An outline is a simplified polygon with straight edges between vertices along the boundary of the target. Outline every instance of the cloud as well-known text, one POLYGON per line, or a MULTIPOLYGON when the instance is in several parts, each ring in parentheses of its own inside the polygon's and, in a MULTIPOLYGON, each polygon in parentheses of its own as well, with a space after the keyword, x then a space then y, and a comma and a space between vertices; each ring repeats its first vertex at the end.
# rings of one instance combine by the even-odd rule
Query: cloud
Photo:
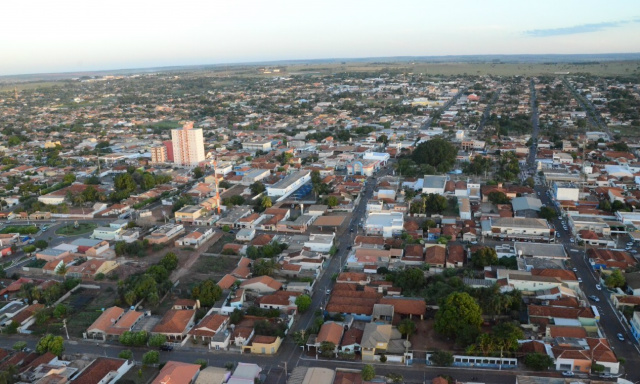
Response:
POLYGON ((632 20, 628 20, 597 23, 592 23, 560 28, 538 29, 525 31, 524 34, 533 37, 544 37, 564 35, 569 35, 587 33, 596 32, 607 29, 620 27, 628 23, 639 23, 640 19, 634 19, 632 20))

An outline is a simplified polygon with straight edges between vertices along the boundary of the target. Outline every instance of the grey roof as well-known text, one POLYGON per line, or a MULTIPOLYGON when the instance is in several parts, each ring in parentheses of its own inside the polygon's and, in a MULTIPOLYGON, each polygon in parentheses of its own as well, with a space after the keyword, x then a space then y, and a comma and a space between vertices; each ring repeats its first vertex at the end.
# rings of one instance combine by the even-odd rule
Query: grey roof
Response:
POLYGON ((374 318, 381 317, 379 316, 391 317, 391 319, 394 315, 394 306, 389 304, 374 304, 372 316, 374 318))
POLYGON ((537 198, 533 197, 519 197, 512 199, 511 203, 514 211, 533 210, 540 211, 542 204, 541 200, 537 198))
POLYGON ((640 288, 640 272, 634 272, 632 273, 626 273, 625 276, 626 282, 629 288, 633 289, 637 289, 640 288))
POLYGON ((567 257, 563 244, 549 244, 539 243, 519 242, 515 242, 514 246, 517 255, 522 250, 522 256, 527 257, 527 256, 540 257, 563 258, 567 257))
POLYGON ((447 176, 441 176, 425 175, 424 177, 423 184, 423 188, 443 188, 448 178, 447 176))
POLYGON ((547 229, 549 228, 545 220, 541 219, 530 218, 508 217, 501 217, 491 221, 494 226, 508 227, 521 228, 530 228, 547 229))
POLYGON ((277 182, 269 188, 278 189, 285 189, 300 179, 306 176, 311 172, 307 170, 302 170, 288 175, 283 179, 277 182))
POLYGON ((85 246, 92 247, 96 245, 101 243, 103 240, 91 239, 84 238, 80 238, 71 242, 72 245, 79 246, 85 246))

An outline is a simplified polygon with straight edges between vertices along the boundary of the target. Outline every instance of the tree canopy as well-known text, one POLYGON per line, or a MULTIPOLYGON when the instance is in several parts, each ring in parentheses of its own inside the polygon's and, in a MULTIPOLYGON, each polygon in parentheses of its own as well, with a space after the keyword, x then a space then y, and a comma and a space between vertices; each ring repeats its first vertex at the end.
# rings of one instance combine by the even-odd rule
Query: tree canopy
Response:
POLYGON ((482 311, 474 298, 465 292, 454 292, 447 296, 443 301, 435 317, 435 330, 442 335, 455 338, 461 344, 467 344, 475 339, 482 323, 482 311))
POLYGON ((441 172, 445 172, 451 169, 455 163, 458 149, 449 142, 441 138, 437 137, 420 144, 416 147, 411 156, 411 158, 418 164, 427 164, 432 166, 441 172))
POLYGON ((63 354, 64 350, 64 344, 62 336, 55 336, 51 334, 47 334, 41 338, 38 342, 36 346, 36 353, 43 354, 49 352, 59 357, 63 354))
POLYGON ((498 261, 497 253, 494 248, 488 247, 484 247, 477 250, 472 254, 471 261, 472 265, 476 268, 481 269, 487 266, 496 265, 498 261))
POLYGON ((203 281, 194 287, 191 292, 192 299, 198 299, 203 307, 212 307, 215 302, 220 299, 222 293, 222 289, 212 280, 208 279, 208 280, 203 281))
POLYGON ((301 295, 296 298, 295 303, 297 307, 298 311, 302 313, 307 311, 311 305, 312 301, 310 297, 307 295, 301 295))

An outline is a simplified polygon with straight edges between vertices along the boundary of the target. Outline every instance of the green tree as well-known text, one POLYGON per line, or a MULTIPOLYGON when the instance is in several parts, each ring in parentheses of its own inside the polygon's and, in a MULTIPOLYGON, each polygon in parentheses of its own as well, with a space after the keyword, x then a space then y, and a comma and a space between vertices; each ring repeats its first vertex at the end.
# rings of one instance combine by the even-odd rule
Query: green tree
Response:
POLYGON ((552 221, 557 215, 557 214, 554 209, 550 208, 551 207, 543 206, 545 207, 541 207, 539 215, 542 218, 547 220, 548 221, 552 221))
POLYGON ((119 358, 129 360, 131 360, 133 356, 133 354, 131 350, 123 350, 119 352, 118 357, 119 358))
POLYGON ((416 147, 411 156, 413 161, 418 164, 427 164, 434 167, 441 172, 445 172, 451 169, 455 163, 457 152, 457 148, 447 141, 439 137, 437 137, 420 144, 416 147))
POLYGON ((194 364, 200 365, 201 368, 199 369, 201 370, 206 368, 208 364, 207 360, 201 358, 194 360, 194 364))
POLYGON ((44 240, 38 240, 34 242, 35 247, 42 250, 48 247, 48 243, 44 240))
POLYGON ((524 184, 529 187, 532 188, 536 187, 535 186, 535 182, 533 178, 534 177, 529 177, 525 179, 524 184))
POLYGON ((64 344, 62 336, 55 336, 51 334, 47 334, 41 338, 38 342, 36 346, 36 353, 43 354, 49 352, 59 357, 63 354, 64 350, 64 344))
POLYGON ((554 362, 552 358, 546 354, 535 352, 526 355, 524 361, 525 365, 529 368, 536 371, 540 371, 545 370, 551 366, 552 366, 554 362))
POLYGON ((27 343, 24 341, 19 341, 15 343, 14 343, 12 347, 12 349, 16 351, 20 351, 24 350, 27 346, 27 343))
POLYGON ((361 371, 361 377, 363 381, 368 381, 372 380, 375 376, 375 368, 371 365, 368 364, 364 365, 361 371))
POLYGON ((302 313, 306 312, 310 307, 312 303, 312 302, 311 298, 307 295, 301 295, 296 298, 295 303, 299 312, 302 313))
POLYGON ((193 170, 193 175, 194 179, 199 179, 203 177, 204 176, 204 172, 201 167, 195 167, 193 170))
POLYGON ((117 191, 125 192, 129 193, 134 192, 137 186, 131 174, 127 173, 121 173, 116 176, 114 180, 114 186, 117 191))
POLYGON ((472 265, 476 268, 481 269, 487 266, 496 265, 498 260, 497 254, 494 248, 488 247, 484 247, 477 250, 472 254, 471 261, 472 265))
POLYGON ((253 183, 252 183, 249 187, 253 195, 257 195, 264 192, 266 189, 266 188, 263 183, 262 183, 258 181, 253 183))
POLYGON ((494 191, 489 193, 488 197, 489 201, 493 203, 494 204, 508 204, 510 201, 508 197, 507 197, 505 193, 498 191, 494 191))
POLYGON ((319 348, 319 351, 322 357, 331 357, 335 355, 335 353, 336 345, 332 342, 331 342, 326 341, 322 342, 319 348))
POLYGON ((410 319, 403 319, 398 326, 398 330, 403 334, 406 335, 407 340, 409 340, 410 336, 414 333, 416 329, 416 326, 415 322, 410 319))
POLYGON ((329 196, 327 199, 327 204, 331 209, 339 204, 339 201, 337 197, 335 196, 329 196))
MULTIPOLYGON (((435 317, 435 330, 440 334, 449 337, 455 337, 459 343, 466 342, 465 337, 471 337, 474 331, 478 332, 483 321, 482 316, 482 311, 474 298, 465 292, 455 292, 450 294, 443 300, 435 317)), ((469 341, 473 342, 475 336, 469 341)))
POLYGON ((432 214, 440 214, 447 209, 448 205, 448 201, 445 197, 438 194, 428 194, 424 201, 425 207, 425 212, 432 214))
POLYGON ((143 353, 142 360, 143 364, 148 365, 158 364, 159 362, 159 352, 157 351, 150 351, 144 354, 143 353))
POLYGON ((444 366, 442 367, 450 366, 453 364, 454 360, 453 354, 449 352, 440 350, 438 350, 431 354, 430 360, 434 365, 439 366, 444 366))
POLYGON ((191 297, 200 301, 200 304, 204 307, 212 307, 215 302, 219 300, 222 295, 222 289, 212 280, 208 279, 208 280, 203 281, 194 287, 191 292, 191 297))
POLYGON ((68 306, 64 304, 61 303, 57 305, 56 306, 53 311, 53 316, 58 319, 67 317, 71 312, 71 308, 68 306))
POLYGON ((605 278, 605 284, 607 287, 612 289, 617 288, 624 287, 626 283, 626 281, 625 277, 620 270, 616 269, 605 278))
POLYGON ((28 245, 22 248, 25 253, 31 253, 36 251, 36 246, 34 245, 28 245))
POLYGON ((261 207, 265 209, 271 208, 273 204, 271 198, 268 196, 264 196, 261 201, 261 207))
POLYGON ((63 178, 63 183, 68 184, 70 184, 76 181, 76 177, 75 174, 71 173, 67 173, 63 178))
POLYGON ((167 339, 165 335, 161 334, 154 334, 149 337, 148 341, 148 345, 152 347, 159 347, 163 345, 167 342, 167 339))
POLYGON ((269 276, 273 275, 274 271, 277 269, 278 265, 273 259, 262 259, 254 263, 252 270, 252 274, 255 276, 269 276))
POLYGON ((497 325, 492 328, 493 336, 496 340, 498 345, 505 350, 513 351, 517 350, 519 346, 518 341, 524 339, 524 333, 522 329, 518 326, 513 323, 509 322, 505 322, 497 325))
POLYGON ((12 320, 6 327, 4 332, 8 334, 16 334, 20 325, 18 322, 12 320))
POLYGON ((176 269, 178 265, 178 258, 176 254, 172 252, 168 252, 160 261, 159 264, 163 266, 167 271, 172 271, 176 269))

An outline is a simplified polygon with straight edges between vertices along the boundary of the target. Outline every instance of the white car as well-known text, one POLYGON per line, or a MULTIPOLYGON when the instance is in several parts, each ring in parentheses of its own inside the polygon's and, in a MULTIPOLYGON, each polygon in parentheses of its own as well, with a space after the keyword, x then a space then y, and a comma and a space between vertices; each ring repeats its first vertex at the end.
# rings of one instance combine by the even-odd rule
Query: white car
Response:
POLYGON ((634 254, 638 252, 637 250, 633 249, 628 252, 630 252, 634 254))
POLYGON ((633 242, 629 242, 625 244, 628 246, 633 246, 634 243, 633 242))
POLYGON ((574 243, 575 241, 572 237, 570 240, 571 243, 574 243))
POLYGON ((563 376, 568 377, 572 377, 574 376, 574 372, 570 371, 563 371, 562 374, 563 376))
POLYGON ((577 268, 574 267, 572 270, 574 271, 572 272, 577 272, 578 271, 577 268))
POLYGON ((617 337, 620 341, 624 341, 625 340, 624 336, 620 333, 619 334, 618 332, 617 337))
POLYGON ((602 290, 602 288, 600 284, 596 284, 595 287, 597 290, 602 290))
POLYGON ((583 282, 581 278, 579 276, 577 279, 579 283, 582 283, 583 282))

